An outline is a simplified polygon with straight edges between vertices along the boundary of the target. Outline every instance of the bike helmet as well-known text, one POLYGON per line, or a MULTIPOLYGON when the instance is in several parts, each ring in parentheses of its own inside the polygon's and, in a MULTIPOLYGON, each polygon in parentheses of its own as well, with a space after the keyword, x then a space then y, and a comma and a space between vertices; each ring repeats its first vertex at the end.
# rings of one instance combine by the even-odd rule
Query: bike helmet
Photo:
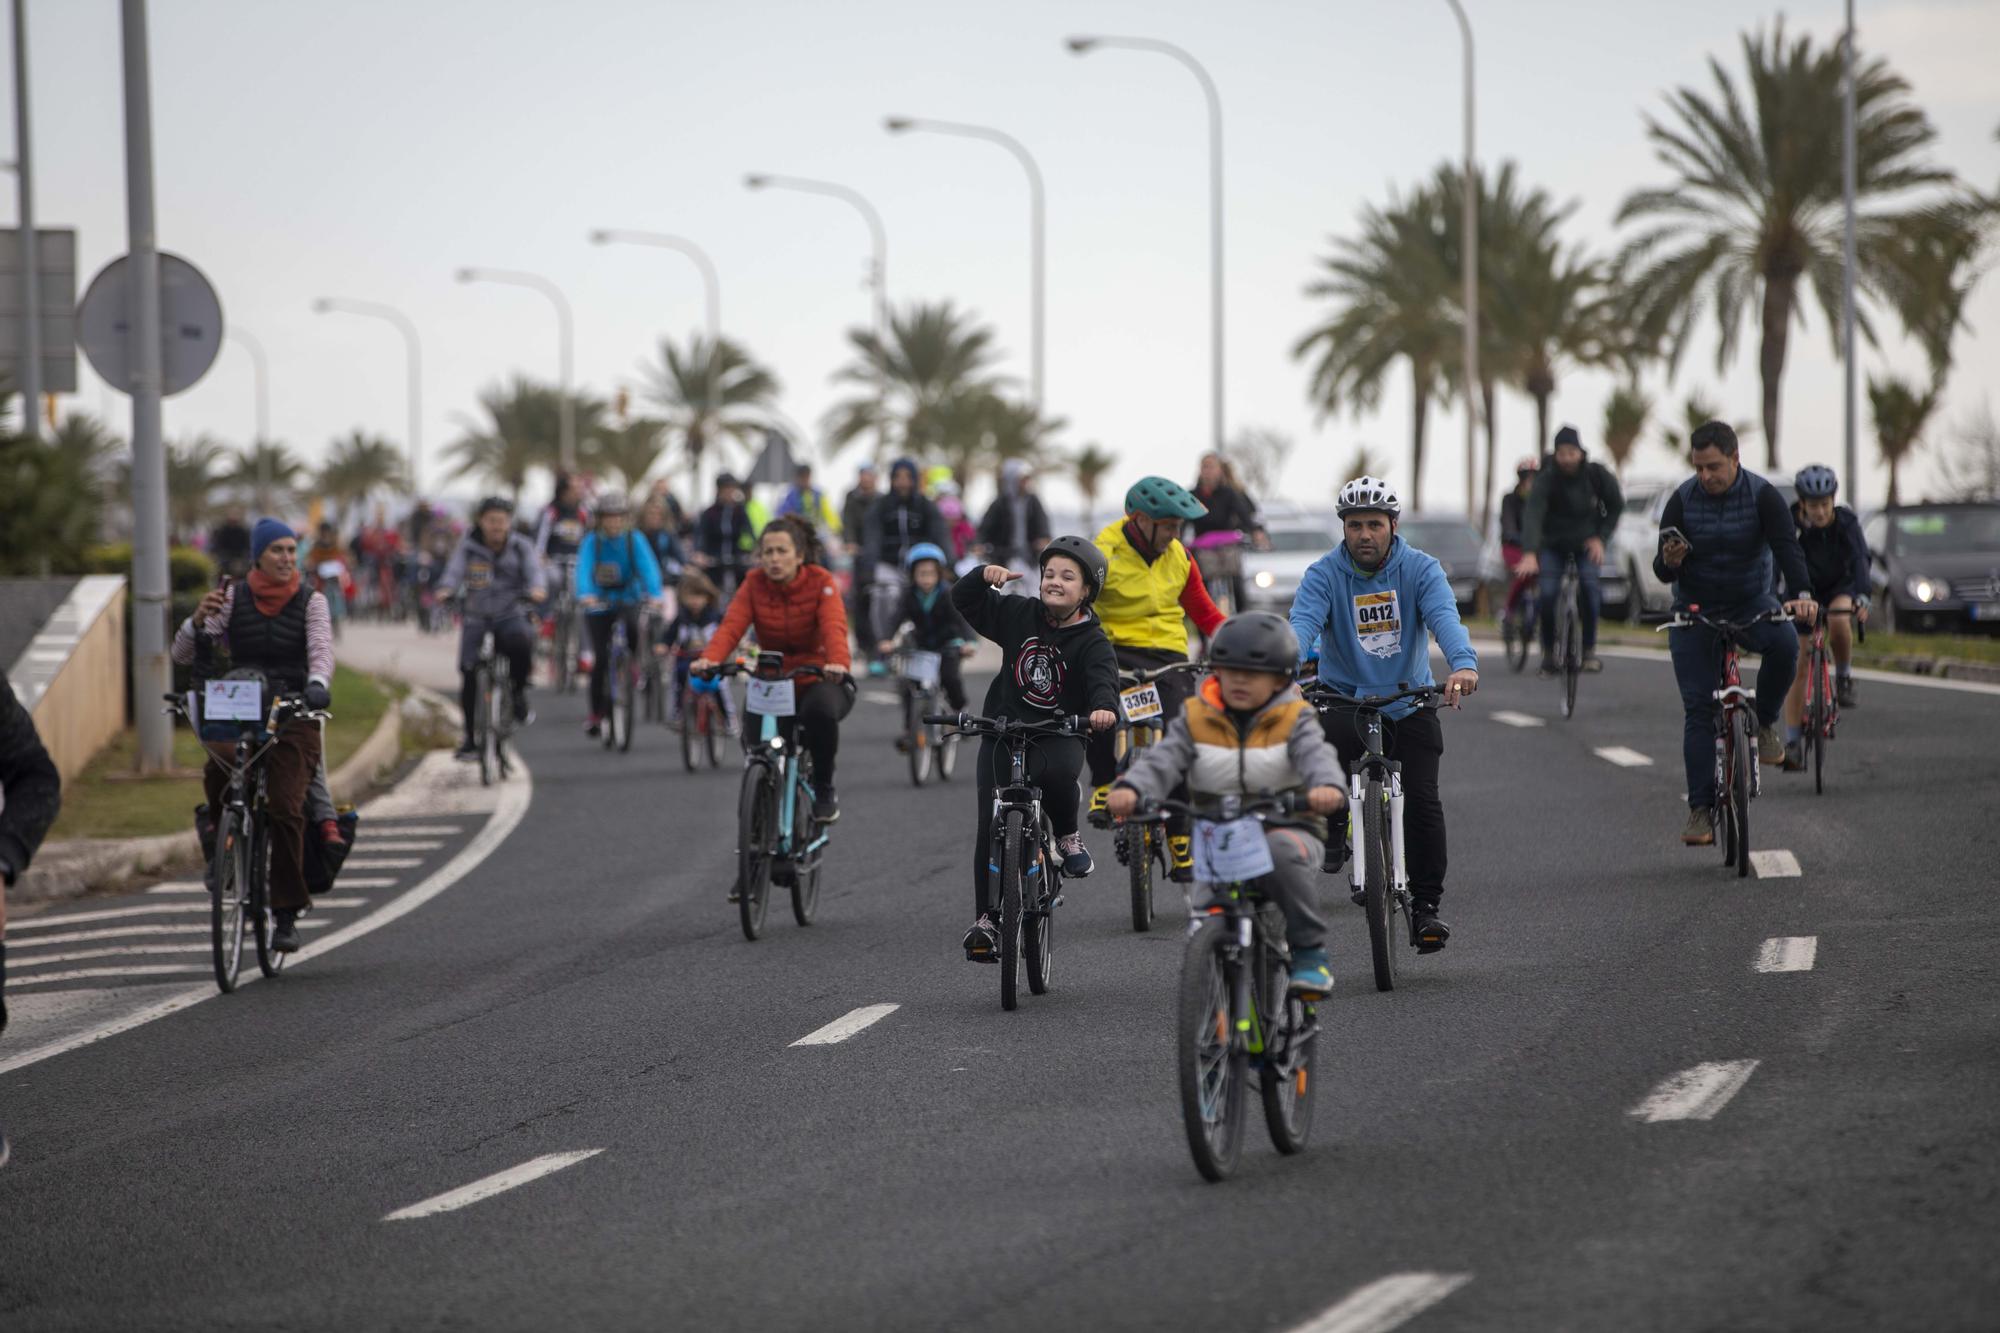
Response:
POLYGON ((1189 520, 1203 517, 1207 512, 1206 506, 1177 482, 1158 476, 1148 476, 1133 485, 1126 494, 1124 502, 1125 512, 1153 519, 1174 519, 1189 520))
POLYGON ((1533 456, 1525 456, 1517 462, 1516 469, 1517 477, 1532 475, 1539 471, 1540 460, 1533 456))
POLYGON ((623 516, 629 515, 630 507, 629 497, 621 490, 611 490, 596 499, 595 510, 598 517, 623 516))
POLYGON ((1347 482, 1340 490, 1337 501, 1337 512, 1343 519, 1350 513, 1372 511, 1385 513, 1393 518, 1400 516, 1401 507, 1399 498, 1386 482, 1374 477, 1365 475, 1347 482))
POLYGON ((1837 476, 1832 469, 1822 465, 1809 465, 1795 475, 1794 482, 1799 498, 1822 498, 1836 495, 1838 487, 1837 476))
POLYGON ((942 569, 947 568, 949 564, 946 554, 942 548, 935 543, 923 542, 910 547, 904 558, 905 571, 912 570, 919 561, 928 560, 936 561, 942 569))
POLYGON ((1038 558, 1038 573, 1052 557, 1063 556, 1075 561, 1084 569, 1087 583, 1087 600, 1093 600, 1102 592, 1108 573, 1108 560, 1093 542, 1079 536, 1068 535, 1055 538, 1042 550, 1038 558))
POLYGON ((477 506, 476 517, 481 517, 490 512, 499 511, 512 515, 515 507, 512 501, 506 497, 498 495, 491 495, 482 499, 477 506))
POLYGON ((1294 674, 1299 654, 1299 640, 1286 618, 1269 611, 1248 611, 1232 616, 1219 627, 1211 642, 1207 660, 1210 666, 1282 674, 1289 680, 1294 674))

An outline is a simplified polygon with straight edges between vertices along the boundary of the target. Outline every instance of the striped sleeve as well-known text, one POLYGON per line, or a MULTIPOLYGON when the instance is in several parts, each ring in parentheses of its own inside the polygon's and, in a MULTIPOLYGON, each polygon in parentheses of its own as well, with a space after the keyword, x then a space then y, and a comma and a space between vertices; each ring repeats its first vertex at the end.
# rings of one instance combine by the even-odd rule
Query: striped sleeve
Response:
POLYGON ((334 672, 333 640, 329 604, 323 594, 314 591, 308 599, 306 615, 308 681, 330 684, 334 672))
MULTIPOLYGON (((182 665, 192 665, 195 657, 197 628, 192 614, 177 629, 170 651, 171 660, 182 665)), ((233 583, 226 591, 220 611, 202 624, 198 631, 218 643, 224 640, 239 584, 233 583)))

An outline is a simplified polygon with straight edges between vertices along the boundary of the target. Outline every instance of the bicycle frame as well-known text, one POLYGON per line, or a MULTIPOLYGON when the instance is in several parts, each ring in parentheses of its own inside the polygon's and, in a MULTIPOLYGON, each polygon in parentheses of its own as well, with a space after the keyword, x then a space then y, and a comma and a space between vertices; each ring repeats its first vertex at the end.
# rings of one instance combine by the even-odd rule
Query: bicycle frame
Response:
POLYGON ((786 736, 781 717, 771 714, 755 714, 760 720, 758 739, 746 757, 746 766, 764 766, 772 769, 772 779, 778 783, 779 810, 774 852, 777 857, 797 861, 817 852, 831 840, 827 826, 816 825, 813 840, 803 847, 793 847, 792 842, 799 799, 812 802, 815 793, 801 772, 795 723, 792 736, 786 736))

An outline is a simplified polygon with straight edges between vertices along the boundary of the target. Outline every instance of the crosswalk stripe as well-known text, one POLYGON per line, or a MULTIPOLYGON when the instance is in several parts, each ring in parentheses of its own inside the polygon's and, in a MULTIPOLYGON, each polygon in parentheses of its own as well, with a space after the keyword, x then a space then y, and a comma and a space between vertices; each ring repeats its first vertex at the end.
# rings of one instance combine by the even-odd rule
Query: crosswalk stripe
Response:
POLYGON ((1471 1274, 1413 1272, 1390 1275, 1361 1287, 1309 1321, 1294 1328, 1290 1333, 1388 1333, 1442 1300, 1471 1280, 1471 1274))
MULTIPOLYGON (((13 946, 9 951, 10 958, 21 958, 27 948, 136 936, 196 935, 206 936, 211 933, 211 925, 205 922, 200 924, 159 925, 132 925, 65 932, 23 939, 10 936, 13 946)), ((301 930, 321 929, 335 924, 328 920, 307 918, 296 922, 301 930)))
POLYGON ((345 867, 357 869, 408 869, 423 865, 423 859, 418 857, 400 858, 352 857, 345 862, 345 867))
POLYGON ((440 839, 422 839, 408 840, 398 839, 394 840, 369 841, 368 848, 369 852, 412 852, 433 851, 443 848, 446 843, 440 839))
POLYGON ((372 820, 367 825, 368 829, 389 837, 457 837, 466 831, 462 827, 442 825, 419 825, 403 826, 379 820, 372 820))
POLYGON ((171 945, 129 945, 79 950, 39 956, 14 956, 10 961, 10 968, 16 976, 21 968, 110 957, 137 955, 168 955, 206 953, 210 946, 206 944, 175 944, 171 945))
POLYGON ((10 977, 5 985, 8 990, 27 985, 91 979, 149 976, 203 975, 211 971, 207 966, 137 965, 135 966, 85 968, 52 973, 10 977))
MULTIPOLYGON (((74 913, 51 917, 39 917, 10 923, 10 932, 34 931, 52 926, 124 919, 132 917, 210 912, 210 903, 205 896, 203 901, 148 904, 94 912, 74 913)), ((369 899, 348 895, 331 895, 315 900, 315 908, 338 909, 365 906, 369 899)))

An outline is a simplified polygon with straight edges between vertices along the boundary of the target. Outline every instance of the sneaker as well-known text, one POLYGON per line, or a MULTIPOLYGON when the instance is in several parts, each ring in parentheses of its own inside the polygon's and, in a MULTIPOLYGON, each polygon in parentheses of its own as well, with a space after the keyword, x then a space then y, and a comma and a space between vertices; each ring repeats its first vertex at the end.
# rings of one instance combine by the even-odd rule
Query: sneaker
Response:
POLYGON ((1691 808, 1688 812, 1682 835, 1684 846, 1712 846, 1715 839, 1712 817, 1709 810, 1701 808, 1691 808))
POLYGON ((886 663, 878 659, 869 661, 867 673, 871 677, 882 677, 886 675, 888 669, 886 663))
POLYGON ((319 821, 319 832, 322 843, 328 846, 345 846, 345 840, 341 835, 338 821, 331 819, 319 821))
POLYGON ((897 753, 907 755, 911 749, 911 740, 907 733, 897 735, 894 740, 894 747, 897 753))
POLYGON ((1787 742, 1784 747, 1782 764, 1783 772, 1803 772, 1806 767, 1803 740, 1787 742))
POLYGON ((1109 826, 1110 820, 1107 807, 1110 784, 1093 787, 1087 811, 1088 820, 1093 827, 1103 828, 1109 826))
POLYGON ((967 960, 982 963, 998 963, 998 932, 990 914, 982 914, 965 935, 962 942, 967 960))
POLYGON ((469 762, 477 759, 479 754, 479 747, 473 739, 468 738, 463 740, 453 754, 454 759, 461 762, 469 762))
POLYGON ((1420 954, 1434 953, 1443 949, 1446 945, 1450 936, 1450 927, 1438 918, 1435 908, 1413 907, 1411 934, 1413 943, 1420 954))
POLYGON ((1088 876, 1095 866, 1079 832, 1057 838, 1056 849, 1062 859, 1062 872, 1066 878, 1080 878, 1088 876))
POLYGON ((1324 948, 1301 949, 1294 954, 1288 988, 1289 993, 1310 999, 1324 998, 1334 989, 1328 954, 1324 948))
POLYGON ((273 913, 273 925, 270 940, 271 951, 278 953, 292 953, 300 949, 300 939, 296 924, 297 911, 292 909, 275 909, 273 913))
POLYGON ((1776 725, 1761 727, 1758 734, 1757 745, 1761 763, 1768 766, 1778 766, 1784 764, 1786 756, 1786 748, 1783 738, 1776 725))
POLYGON ((1348 836, 1350 831, 1345 816, 1343 815, 1330 822, 1329 836, 1325 845, 1322 863, 1322 872, 1328 874, 1338 873, 1344 866, 1349 856, 1348 836))
POLYGON ((587 720, 584 730, 586 736, 593 739, 601 737, 603 721, 599 716, 592 714, 587 720))
POLYGON ((838 820, 840 816, 839 806, 834 789, 830 785, 822 787, 815 792, 813 802, 813 818, 821 824, 829 824, 838 820))
POLYGON ((1538 675, 1542 678, 1552 678, 1558 673, 1554 656, 1546 653, 1541 659, 1538 669, 1538 675))
POLYGON ((1177 883, 1192 883, 1194 878, 1190 836, 1171 836, 1167 838, 1170 864, 1170 881, 1177 883))
POLYGON ((1842 708, 1851 708, 1856 706, 1856 689, 1853 677, 1849 675, 1836 673, 1835 682, 1835 694, 1836 704, 1842 708))
POLYGON ((1601 673, 1603 669, 1603 664, 1600 658, 1593 653, 1588 653, 1583 657, 1582 670, 1586 673, 1601 673))
POLYGON ((517 696, 514 702, 513 714, 517 726, 525 727, 533 724, 536 719, 536 715, 525 697, 517 696))

